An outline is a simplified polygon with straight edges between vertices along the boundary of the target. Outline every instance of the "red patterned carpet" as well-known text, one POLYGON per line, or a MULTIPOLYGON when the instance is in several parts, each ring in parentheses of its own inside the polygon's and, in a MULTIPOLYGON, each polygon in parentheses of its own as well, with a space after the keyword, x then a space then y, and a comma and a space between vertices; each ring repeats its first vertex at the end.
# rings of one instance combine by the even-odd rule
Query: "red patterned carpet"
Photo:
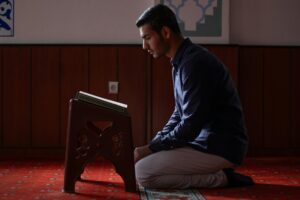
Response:
POLYGON ((84 182, 77 181, 75 189, 77 194, 62 193, 64 174, 64 161, 52 161, 45 160, 41 161, 33 160, 30 161, 0 161, 0 200, 78 200, 104 200, 108 199, 110 200, 114 199, 123 200, 136 200, 140 199, 138 193, 128 193, 124 191, 124 185, 120 176, 116 174, 111 164, 105 161, 101 161, 90 164, 86 167, 81 179, 92 181, 82 181, 84 182))
MULTIPOLYGON (((57 200, 81 199, 96 200, 100 199, 136 200, 140 199, 139 193, 126 193, 121 178, 115 172, 111 164, 102 160, 92 163, 87 166, 82 178, 87 181, 77 182, 76 187, 76 194, 69 194, 61 192, 63 185, 63 178, 64 170, 63 161, 59 160, 35 160, 11 161, 0 161, 0 200, 42 200, 46 199, 57 200)), ((239 168, 238 171, 252 176, 257 184, 255 186, 242 188, 204 189, 199 190, 202 195, 208 200, 226 200, 241 199, 246 200, 259 199, 270 200, 274 199, 285 200, 295 200, 300 199, 300 157, 294 157, 292 158, 248 158, 244 166, 239 168)), ((158 199, 186 200, 198 198, 177 197, 169 194, 169 198, 165 196, 158 199)))
POLYGON ((200 190, 200 193, 208 200, 231 200, 235 199, 246 200, 300 200, 300 157, 285 157, 281 158, 249 158, 245 161, 244 165, 236 170, 242 173, 249 175, 253 178, 256 183, 255 186, 240 188, 207 189, 200 190))

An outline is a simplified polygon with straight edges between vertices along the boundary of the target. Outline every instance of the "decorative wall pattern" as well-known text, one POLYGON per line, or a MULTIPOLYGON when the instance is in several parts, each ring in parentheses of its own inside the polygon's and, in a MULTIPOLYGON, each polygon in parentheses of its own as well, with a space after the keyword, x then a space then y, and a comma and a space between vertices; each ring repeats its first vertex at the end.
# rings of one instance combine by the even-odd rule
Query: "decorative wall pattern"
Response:
POLYGON ((221 36, 222 6, 222 0, 183 0, 179 1, 165 0, 163 4, 167 5, 175 12, 182 31, 184 35, 189 36, 221 36))
POLYGON ((183 35, 188 37, 192 37, 195 42, 216 43, 228 43, 229 37, 228 39, 229 13, 229 0, 160 0, 159 3, 164 4, 171 8, 174 12, 176 14, 179 25, 183 35))
POLYGON ((14 1, 12 0, 0 0, 0 36, 13 36, 14 34, 14 1))

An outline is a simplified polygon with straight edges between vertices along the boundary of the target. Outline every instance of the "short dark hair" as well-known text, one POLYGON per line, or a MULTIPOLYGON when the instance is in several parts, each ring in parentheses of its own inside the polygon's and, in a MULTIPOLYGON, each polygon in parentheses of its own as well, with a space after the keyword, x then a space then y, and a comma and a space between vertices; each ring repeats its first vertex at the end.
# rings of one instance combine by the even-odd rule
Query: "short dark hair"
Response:
POLYGON ((161 30, 163 26, 169 27, 173 32, 177 34, 181 34, 181 32, 178 24, 177 19, 174 13, 170 8, 165 5, 162 4, 158 4, 145 10, 141 15, 136 22, 136 25, 138 28, 146 24, 147 24, 151 25, 152 29, 158 33, 160 33, 161 30))

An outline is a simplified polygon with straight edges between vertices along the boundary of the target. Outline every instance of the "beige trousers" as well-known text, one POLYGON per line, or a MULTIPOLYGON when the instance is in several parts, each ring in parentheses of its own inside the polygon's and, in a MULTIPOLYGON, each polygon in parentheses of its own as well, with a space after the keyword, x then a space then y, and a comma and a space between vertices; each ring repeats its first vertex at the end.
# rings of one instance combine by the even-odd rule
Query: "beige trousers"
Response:
POLYGON ((227 179, 222 169, 232 167, 235 165, 220 156, 205 153, 196 150, 190 147, 184 147, 171 150, 156 152, 138 161, 135 165, 136 178, 139 184, 148 188, 174 188, 178 189, 193 188, 205 188, 222 187, 227 184, 227 179))

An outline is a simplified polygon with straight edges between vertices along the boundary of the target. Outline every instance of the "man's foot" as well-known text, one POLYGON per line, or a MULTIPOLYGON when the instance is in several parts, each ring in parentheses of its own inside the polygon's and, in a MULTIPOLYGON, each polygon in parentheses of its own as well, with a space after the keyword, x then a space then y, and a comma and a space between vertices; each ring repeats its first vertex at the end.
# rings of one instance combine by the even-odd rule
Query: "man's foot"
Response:
POLYGON ((234 169, 230 168, 225 168, 223 170, 228 180, 228 184, 227 187, 234 187, 247 186, 251 186, 255 184, 252 178, 248 176, 241 174, 235 172, 234 169))

